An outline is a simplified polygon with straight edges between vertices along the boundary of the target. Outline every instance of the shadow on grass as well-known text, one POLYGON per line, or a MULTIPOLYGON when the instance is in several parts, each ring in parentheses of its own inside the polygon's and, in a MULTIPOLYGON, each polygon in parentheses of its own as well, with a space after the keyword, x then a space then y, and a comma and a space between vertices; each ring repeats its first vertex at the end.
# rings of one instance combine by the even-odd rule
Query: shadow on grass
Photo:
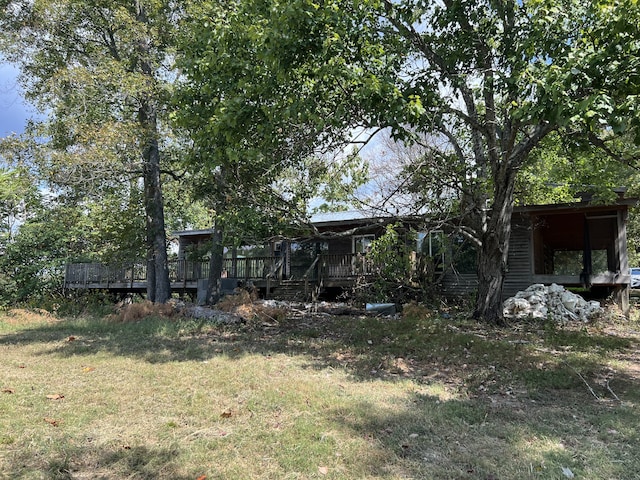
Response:
POLYGON ((632 339, 613 335, 541 326, 518 332, 435 318, 412 318, 322 317, 290 319, 275 325, 213 325, 194 320, 147 319, 136 323, 121 324, 98 320, 61 321, 20 330, 0 336, 0 345, 21 344, 43 345, 38 354, 64 357, 89 356, 101 353, 135 358, 152 364, 189 361, 205 361, 217 357, 235 359, 250 355, 286 354, 304 357, 308 368, 320 370, 331 368, 343 369, 358 381, 409 379, 420 383, 439 382, 476 394, 501 394, 524 389, 535 399, 549 390, 580 390, 602 398, 615 397, 615 391, 628 392, 636 401, 640 391, 639 379, 622 371, 613 373, 607 364, 612 356, 621 357, 631 352, 631 361, 640 359, 632 339))
MULTIPOLYGON (((318 368, 343 367, 356 377, 371 378, 373 372, 401 376, 430 376, 434 365, 447 366, 451 369, 462 370, 472 364, 475 369, 500 370, 509 369, 517 373, 531 373, 535 384, 547 373, 575 370, 575 364, 588 373, 596 372, 607 355, 626 352, 634 345, 632 339, 605 334, 557 329, 533 329, 525 333, 496 329, 434 318, 416 318, 326 317, 290 319, 275 325, 214 325, 195 320, 180 320, 149 318, 140 322, 123 324, 97 320, 79 320, 59 321, 26 328, 0 335, 0 345, 42 345, 41 355, 76 356, 90 356, 100 352, 135 358, 151 363, 207 360, 217 356, 236 358, 251 354, 270 354, 281 353, 307 356, 310 365, 318 368), (404 360, 404 366, 393 364, 396 359, 404 360)), ((550 386, 557 386, 553 379, 550 386)))
POLYGON ((192 480, 198 476, 196 472, 189 475, 180 474, 181 469, 178 463, 179 451, 175 449, 154 449, 143 446, 115 446, 108 448, 97 448, 89 445, 81 447, 70 443, 55 445, 55 451, 51 452, 34 454, 25 449, 14 456, 10 466, 2 472, 2 478, 20 479, 43 478, 55 480, 64 480, 78 478, 105 479, 133 478, 148 480, 163 479, 192 480))
MULTIPOLYGON (((97 321, 65 321, 32 327, 0 336, 0 345, 22 344, 42 345, 39 355, 66 356, 91 356, 101 351, 154 363, 207 360, 220 355, 231 359, 257 354, 283 354, 304 356, 309 369, 341 368, 360 381, 408 379, 421 386, 439 382, 449 385, 457 394, 445 399, 420 392, 391 410, 373 404, 361 406, 367 416, 345 415, 345 411, 324 412, 340 430, 369 440, 410 478, 458 479, 463 478, 564 478, 560 466, 568 468, 580 478, 633 478, 640 469, 640 460, 628 452, 637 443, 640 415, 635 408, 612 402, 613 390, 636 405, 640 398, 638 378, 619 371, 611 378, 605 364, 611 354, 628 354, 635 347, 630 339, 581 331, 539 329, 516 333, 431 318, 414 319, 342 318, 323 317, 285 321, 273 326, 207 326, 194 321, 148 320, 129 325, 97 321)), ((92 468, 117 471, 120 478, 182 478, 172 469, 177 451, 119 447, 100 452, 81 448, 54 455, 46 468, 53 478, 75 478, 75 470, 92 468)), ((381 462, 369 466, 371 476, 398 478, 381 462)), ((17 456, 7 478, 19 478, 27 457, 17 456)), ((116 478, 97 474, 91 478, 116 478)))
MULTIPOLYGON (((410 470, 407 474, 412 478, 457 479, 491 479, 504 478, 533 479, 558 479, 572 477, 561 469, 566 467, 578 478, 637 478, 640 467, 640 458, 630 451, 638 440, 637 426, 640 414, 632 408, 607 409, 577 395, 570 395, 553 406, 532 405, 526 399, 495 403, 479 398, 442 401, 436 397, 417 394, 411 406, 398 409, 394 412, 376 410, 373 405, 365 406, 372 412, 363 421, 334 412, 336 423, 352 432, 366 437, 403 460, 410 470), (621 428, 623 424, 629 425, 623 433, 621 428)), ((371 475, 381 474, 372 468, 371 475)))

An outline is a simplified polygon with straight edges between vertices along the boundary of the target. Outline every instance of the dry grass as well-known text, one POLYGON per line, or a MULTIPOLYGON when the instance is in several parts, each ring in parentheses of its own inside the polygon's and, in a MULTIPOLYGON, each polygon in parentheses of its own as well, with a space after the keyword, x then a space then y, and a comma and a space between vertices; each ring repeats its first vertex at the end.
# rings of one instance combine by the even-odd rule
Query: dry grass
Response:
POLYGON ((250 323, 248 324, 259 327, 265 324, 276 324, 286 318, 289 312, 284 308, 266 305, 257 301, 257 296, 255 292, 250 292, 240 288, 234 295, 228 295, 222 298, 220 302, 216 305, 217 309, 237 315, 250 323))
POLYGON ((40 309, 19 309, 17 308, 8 310, 4 315, 3 322, 9 325, 18 326, 38 325, 43 323, 52 322, 58 320, 50 312, 40 309))
POLYGON ((124 323, 137 322, 150 317, 167 319, 175 317, 180 314, 172 303, 162 304, 154 304, 146 301, 144 302, 119 305, 114 314, 108 316, 108 320, 115 322, 124 323))
POLYGON ((402 319, 327 316, 286 318, 264 324, 196 327, 196 322, 181 318, 161 318, 156 312, 140 321, 121 323, 83 320, 16 322, 8 315, 0 316, 0 479, 314 479, 564 479, 563 467, 579 478, 633 479, 640 470, 640 458, 637 454, 640 393, 640 361, 638 324, 552 327, 545 325, 516 325, 507 331, 490 329, 420 307, 410 307, 402 319))

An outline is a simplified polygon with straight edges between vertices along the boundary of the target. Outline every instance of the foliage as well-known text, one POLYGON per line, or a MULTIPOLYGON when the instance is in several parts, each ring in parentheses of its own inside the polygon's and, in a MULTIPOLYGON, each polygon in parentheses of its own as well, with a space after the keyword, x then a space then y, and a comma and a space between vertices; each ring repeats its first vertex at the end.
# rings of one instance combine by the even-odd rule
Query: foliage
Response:
POLYGON ((23 167, 16 170, 0 169, 0 251, 4 250, 6 243, 11 241, 18 229, 21 223, 27 220, 33 207, 38 204, 40 200, 40 196, 33 179, 23 167))
MULTIPOLYGON (((626 196, 632 197, 637 195, 638 174, 636 169, 624 163, 612 161, 605 153, 592 148, 575 148, 570 141, 555 133, 548 136, 532 153, 529 159, 519 173, 516 186, 516 203, 521 205, 544 204, 571 202, 586 194, 595 202, 608 203, 615 201, 617 197, 617 189, 624 188, 626 196)), ((616 143, 622 148, 633 148, 627 139, 622 138, 616 143)))
POLYGON ((411 248, 407 243, 406 232, 400 232, 400 224, 391 224, 386 227, 385 233, 372 242, 370 251, 366 253, 366 262, 374 267, 375 275, 371 285, 366 288, 365 300, 371 302, 381 302, 404 303, 408 301, 408 290, 413 290, 411 260, 411 248))
POLYGON ((75 251, 81 241, 83 223, 77 222, 78 216, 68 209, 62 208, 56 211, 44 209, 23 224, 11 242, 7 243, 4 248, 4 253, 0 258, 0 303, 7 305, 31 302, 36 305, 46 297, 61 293, 64 274, 64 262, 68 255, 75 251))
POLYGON ((144 183, 142 202, 145 211, 146 253, 155 282, 148 291, 149 297, 162 303, 168 298, 169 290, 161 173, 161 162, 170 170, 169 155, 162 159, 160 152, 176 145, 162 120, 173 80, 173 36, 178 5, 168 1, 128 1, 38 0, 31 2, 4 0, 0 16, 0 49, 6 58, 20 66, 25 95, 46 113, 47 120, 33 127, 26 138, 27 147, 33 151, 31 160, 52 189, 56 188, 68 193, 75 190, 80 196, 99 197, 138 177, 144 183))
MULTIPOLYGON (((307 224, 311 206, 319 198, 332 204, 344 204, 354 189, 364 181, 366 173, 357 154, 336 155, 329 152, 315 141, 321 129, 308 116, 318 117, 316 113, 302 111, 290 104, 291 96, 281 96, 287 88, 291 91, 289 80, 277 77, 281 71, 266 63, 260 48, 269 42, 269 25, 246 21, 251 14, 241 3, 198 2, 190 5, 182 25, 178 63, 184 77, 177 90, 174 115, 175 122, 193 142, 193 148, 185 160, 196 188, 196 197, 207 201, 219 225, 224 225, 225 244, 241 244, 273 235, 287 233, 292 226, 307 224), (250 77, 241 73, 253 67, 261 69, 250 77)), ((265 12, 269 8, 266 4, 260 7, 265 12)))
POLYGON ((615 149, 617 137, 636 126, 638 38, 636 1, 586 3, 575 0, 533 0, 522 2, 465 1, 449 0, 443 2, 371 0, 365 1, 333 0, 328 2, 243 0, 229 4, 206 2, 193 11, 189 31, 190 60, 184 65, 196 99, 192 124, 206 125, 201 143, 214 155, 239 156, 238 144, 257 159, 262 146, 279 146, 283 158, 305 158, 312 145, 332 147, 349 143, 356 128, 374 133, 387 127, 395 140, 422 141, 427 153, 406 169, 403 184, 424 192, 425 207, 441 200, 453 225, 479 248, 479 286, 476 317, 499 323, 501 293, 506 264, 516 176, 543 139, 553 131, 562 131, 576 146, 592 144, 611 157, 630 159, 633 151, 615 149), (630 40, 620 47, 613 31, 630 40))
POLYGON ((144 220, 139 199, 141 194, 135 187, 103 195, 99 201, 70 196, 46 194, 38 189, 29 177, 20 177, 8 175, 2 179, 22 178, 19 189, 1 190, 14 212, 19 212, 19 223, 13 223, 11 229, 4 231, 0 244, 0 303, 4 305, 61 302, 62 282, 64 275, 64 266, 67 261, 86 261, 109 262, 144 257, 143 242, 144 220))

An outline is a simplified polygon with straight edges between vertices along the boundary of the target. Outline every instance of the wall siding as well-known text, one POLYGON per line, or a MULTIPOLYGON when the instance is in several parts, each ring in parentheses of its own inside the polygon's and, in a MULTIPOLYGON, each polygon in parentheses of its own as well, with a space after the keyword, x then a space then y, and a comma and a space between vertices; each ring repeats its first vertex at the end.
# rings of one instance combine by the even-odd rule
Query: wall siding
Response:
POLYGON ((457 297, 470 296, 476 294, 478 283, 477 274, 461 274, 450 269, 443 275, 442 282, 442 292, 447 297, 457 297))
MULTIPOLYGON (((503 298, 505 299, 526 288, 532 283, 532 271, 531 228, 529 216, 514 215, 512 222, 512 231, 508 259, 508 271, 505 278, 503 293, 503 298)), ((477 274, 461 274, 449 269, 444 275, 442 281, 442 290, 445 296, 456 297, 475 294, 478 285, 477 274)))
POLYGON ((530 286, 533 280, 532 249, 532 240, 531 223, 528 216, 514 215, 512 221, 512 232, 510 242, 508 260, 508 271, 504 281, 503 297, 505 299, 514 295, 519 291, 523 290, 530 286))

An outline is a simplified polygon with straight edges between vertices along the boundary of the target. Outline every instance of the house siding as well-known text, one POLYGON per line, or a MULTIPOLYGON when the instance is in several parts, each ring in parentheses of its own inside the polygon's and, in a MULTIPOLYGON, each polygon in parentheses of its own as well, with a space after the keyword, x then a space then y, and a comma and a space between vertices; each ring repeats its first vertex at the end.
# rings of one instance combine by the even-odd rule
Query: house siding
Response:
MULTIPOLYGON (((525 289, 532 284, 532 256, 531 225, 529 216, 519 215, 512 218, 512 232, 509 246, 508 263, 508 270, 505 276, 503 295, 503 300, 514 295, 519 291, 525 289)), ((473 273, 461 274, 450 268, 443 276, 442 283, 443 294, 448 297, 469 296, 475 294, 478 286, 477 274, 473 273)))
POLYGON ((513 296, 519 291, 523 290, 530 286, 533 282, 533 270, 532 231, 530 217, 523 215, 513 216, 512 223, 512 232, 509 246, 508 263, 508 271, 505 277, 503 292, 503 299, 513 296))
POLYGON ((477 292, 478 282, 477 275, 474 273, 460 273, 450 268, 444 273, 442 280, 442 292, 445 296, 450 298, 455 297, 461 297, 473 295, 477 292))

